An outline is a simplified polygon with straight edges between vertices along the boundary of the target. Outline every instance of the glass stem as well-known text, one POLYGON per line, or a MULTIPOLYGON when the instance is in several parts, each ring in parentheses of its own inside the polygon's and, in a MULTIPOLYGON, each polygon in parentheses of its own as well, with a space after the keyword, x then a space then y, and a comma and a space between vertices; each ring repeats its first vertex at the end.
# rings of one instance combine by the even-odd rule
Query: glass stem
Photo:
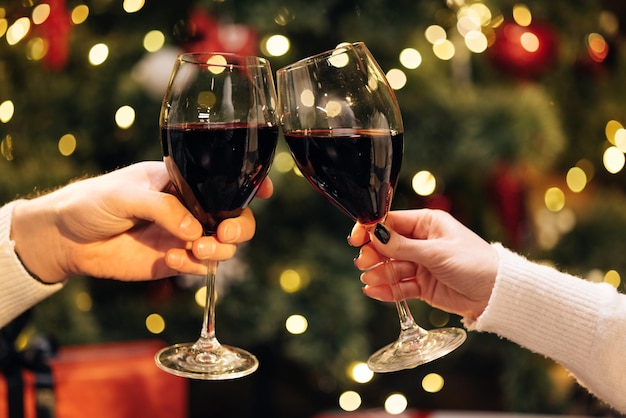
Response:
POLYGON ((397 278, 396 279, 395 270, 390 260, 384 261, 387 274, 388 281, 391 288, 400 322, 401 334, 415 334, 418 336, 426 335, 426 331, 417 325, 412 315, 407 302, 397 278))
POLYGON ((217 345, 219 344, 216 338, 215 329, 215 320, 216 290, 215 286, 218 261, 208 261, 208 269, 206 277, 206 290, 202 329, 200 335, 201 344, 206 345, 217 345))

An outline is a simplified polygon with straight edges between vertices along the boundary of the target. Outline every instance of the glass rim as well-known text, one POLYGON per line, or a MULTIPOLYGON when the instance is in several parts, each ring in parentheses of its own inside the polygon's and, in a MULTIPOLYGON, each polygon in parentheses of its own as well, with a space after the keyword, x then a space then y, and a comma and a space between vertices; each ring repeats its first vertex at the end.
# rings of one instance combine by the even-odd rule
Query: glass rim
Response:
POLYGON ((359 48, 365 48, 367 51, 367 47, 363 41, 359 41, 355 42, 345 42, 338 44, 335 48, 329 49, 324 51, 298 60, 277 70, 277 72, 287 72, 295 69, 301 67, 308 65, 313 62, 318 61, 334 54, 340 53, 344 50, 353 50, 359 48))
POLYGON ((258 56, 251 55, 217 51, 197 51, 195 52, 187 52, 181 53, 177 56, 176 60, 183 63, 206 65, 218 67, 270 67, 270 62, 267 58, 258 56), (233 63, 229 61, 225 62, 209 62, 208 57, 221 56, 236 59, 242 62, 233 63), (201 56, 207 57, 207 60, 200 59, 201 56))

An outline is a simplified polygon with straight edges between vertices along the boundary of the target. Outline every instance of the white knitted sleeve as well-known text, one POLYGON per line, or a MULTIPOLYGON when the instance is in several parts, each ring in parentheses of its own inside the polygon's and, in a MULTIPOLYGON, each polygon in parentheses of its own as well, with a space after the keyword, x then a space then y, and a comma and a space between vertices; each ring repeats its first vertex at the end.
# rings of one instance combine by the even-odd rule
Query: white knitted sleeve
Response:
POLYGON ((481 316, 474 321, 464 320, 468 329, 473 330, 491 332, 559 362, 575 376, 581 385, 613 407, 626 413, 626 399, 623 395, 623 390, 626 386, 626 295, 620 294, 613 286, 603 283, 593 283, 558 271, 550 267, 531 262, 495 243, 500 258, 499 267, 495 285, 489 304, 481 316))
POLYGON ((20 314, 63 287, 63 283, 49 284, 42 283, 31 276, 21 263, 14 250, 14 243, 10 238, 11 219, 14 207, 19 201, 14 201, 0 208, 0 327, 5 325, 20 314))

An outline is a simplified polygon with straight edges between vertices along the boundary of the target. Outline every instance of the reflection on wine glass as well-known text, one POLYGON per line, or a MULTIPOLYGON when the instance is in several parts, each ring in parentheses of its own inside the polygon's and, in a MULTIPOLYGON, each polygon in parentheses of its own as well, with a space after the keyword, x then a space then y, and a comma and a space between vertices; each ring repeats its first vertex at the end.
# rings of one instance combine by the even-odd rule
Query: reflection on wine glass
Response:
MULTIPOLYGON (((161 143, 164 160, 173 183, 186 206, 203 225, 206 236, 215 234, 221 220, 239 215, 252 199, 268 172, 275 152, 278 133, 275 108, 276 95, 269 61, 262 58, 220 53, 191 53, 180 55, 176 60, 163 102, 160 117, 161 143)), ((215 276, 218 262, 210 261, 208 267, 206 301, 200 338, 194 343, 177 344, 163 349, 155 357, 156 364, 164 370, 176 375, 198 379, 217 380, 241 377, 254 372, 258 366, 257 358, 245 350, 220 344, 215 335, 215 276)))
MULTIPOLYGON (((398 102, 383 73, 364 43, 341 44, 335 49, 299 61, 277 71, 277 84, 283 134, 299 169, 314 188, 354 220, 372 228, 378 223, 384 222, 390 208, 402 161, 404 132, 398 102)), ((465 331, 458 328, 448 328, 426 331, 415 323, 392 270, 389 277, 400 319, 401 331, 398 340, 379 350, 370 357, 368 364, 373 371, 386 372, 415 367, 445 355, 462 344, 466 337, 465 331)), ((386 261, 383 266, 391 271, 393 264, 386 261)))

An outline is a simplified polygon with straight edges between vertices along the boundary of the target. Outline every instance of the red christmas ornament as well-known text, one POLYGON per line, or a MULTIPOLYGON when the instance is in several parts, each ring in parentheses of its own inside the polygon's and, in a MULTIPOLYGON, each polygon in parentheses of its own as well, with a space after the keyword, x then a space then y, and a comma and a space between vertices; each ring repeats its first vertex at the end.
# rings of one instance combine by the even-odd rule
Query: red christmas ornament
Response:
POLYGON ((42 60, 44 67, 51 70, 59 71, 66 67, 69 55, 69 44, 70 30, 72 25, 70 15, 65 6, 65 0, 47 0, 41 4, 48 4, 50 7, 50 12, 48 17, 39 27, 42 38, 46 40, 47 44, 47 51, 42 60))
POLYGON ((198 8, 191 12, 187 26, 188 40, 183 47, 190 52, 224 52, 235 53, 245 55, 258 55, 258 37, 256 31, 251 27, 239 24, 222 24, 202 9, 198 8))
POLYGON ((522 79, 534 79, 546 73, 555 63, 558 51, 557 38, 552 28, 545 24, 533 22, 530 26, 521 26, 515 23, 505 23, 496 30, 494 43, 488 50, 490 57, 495 66, 509 75, 522 79))
POLYGON ((491 180, 488 185, 489 193, 499 219, 506 235, 506 244, 516 249, 520 249, 524 241, 527 219, 525 206, 526 188, 526 183, 524 179, 524 172, 518 167, 503 162, 496 165, 491 180))

